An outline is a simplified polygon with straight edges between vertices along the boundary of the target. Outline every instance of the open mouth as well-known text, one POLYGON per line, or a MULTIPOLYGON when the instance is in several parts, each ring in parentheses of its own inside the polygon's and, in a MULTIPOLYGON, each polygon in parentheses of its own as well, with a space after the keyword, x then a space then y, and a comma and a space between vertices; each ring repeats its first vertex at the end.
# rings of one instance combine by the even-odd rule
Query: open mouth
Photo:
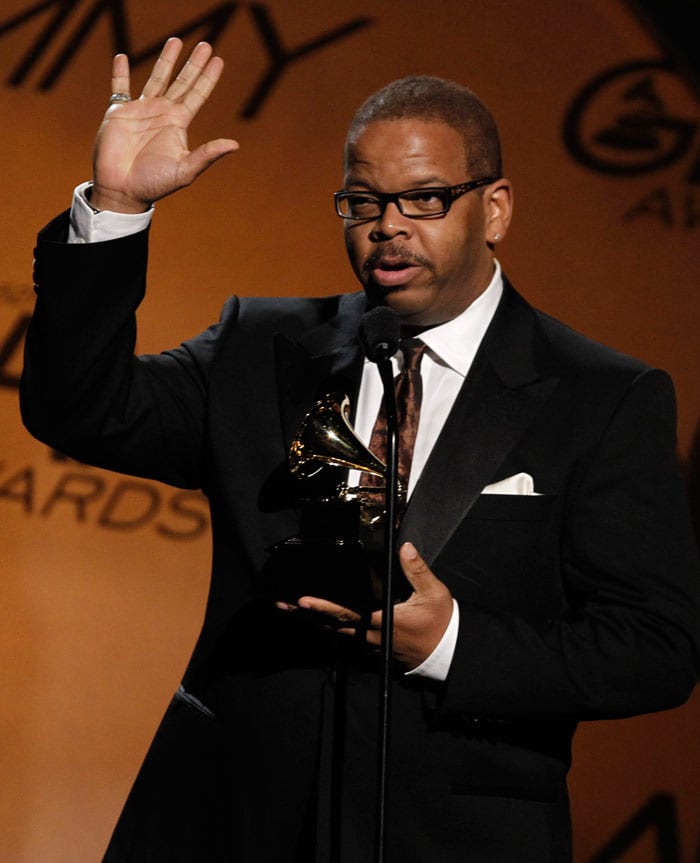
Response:
POLYGON ((421 268, 415 264, 400 258, 394 258, 384 257, 373 263, 369 270, 372 278, 376 284, 385 287, 392 287, 404 284, 421 268))

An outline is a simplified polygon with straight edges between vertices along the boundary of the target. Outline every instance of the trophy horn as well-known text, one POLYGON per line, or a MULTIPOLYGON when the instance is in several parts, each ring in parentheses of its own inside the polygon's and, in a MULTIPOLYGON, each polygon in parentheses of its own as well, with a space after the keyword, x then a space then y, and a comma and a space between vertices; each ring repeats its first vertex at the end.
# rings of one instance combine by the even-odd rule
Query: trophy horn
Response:
POLYGON ((359 470, 384 478, 387 468, 357 437, 348 420, 350 409, 349 397, 340 393, 331 393, 320 399, 305 417, 294 440, 291 445, 288 458, 292 474, 304 477, 312 476, 325 465, 359 470))

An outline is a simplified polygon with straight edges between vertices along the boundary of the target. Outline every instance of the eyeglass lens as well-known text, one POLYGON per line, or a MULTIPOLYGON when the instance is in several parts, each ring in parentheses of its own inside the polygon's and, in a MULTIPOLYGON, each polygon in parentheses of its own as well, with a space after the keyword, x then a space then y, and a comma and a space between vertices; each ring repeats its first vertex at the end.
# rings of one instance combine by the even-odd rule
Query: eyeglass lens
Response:
POLYGON ((407 216, 424 216, 437 215, 446 211, 449 205, 450 195, 445 189, 424 189, 422 190, 410 190, 398 196, 384 196, 368 193, 355 193, 339 196, 338 204, 342 215, 359 219, 372 219, 380 216, 389 200, 397 201, 400 211, 407 216))

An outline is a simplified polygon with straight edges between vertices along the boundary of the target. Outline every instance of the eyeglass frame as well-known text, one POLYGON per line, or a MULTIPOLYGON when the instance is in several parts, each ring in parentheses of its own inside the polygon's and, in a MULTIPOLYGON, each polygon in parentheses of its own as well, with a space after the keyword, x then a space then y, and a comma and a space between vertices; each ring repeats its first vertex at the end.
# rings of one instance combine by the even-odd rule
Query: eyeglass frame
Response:
POLYGON ((447 214, 455 200, 467 193, 495 182, 499 178, 491 176, 487 176, 476 180, 450 186, 437 186, 415 187, 395 193, 384 193, 373 191, 351 191, 344 189, 335 192, 334 197, 336 212, 342 219, 350 221, 374 221, 383 217, 386 207, 390 203, 395 203, 401 214, 407 218, 419 220, 441 218, 447 214), (404 212, 399 198, 411 192, 432 192, 449 193, 445 209, 436 213, 418 214, 409 214, 404 212), (378 199, 380 210, 376 216, 362 217, 343 214, 340 209, 340 201, 350 196, 363 194, 378 199))

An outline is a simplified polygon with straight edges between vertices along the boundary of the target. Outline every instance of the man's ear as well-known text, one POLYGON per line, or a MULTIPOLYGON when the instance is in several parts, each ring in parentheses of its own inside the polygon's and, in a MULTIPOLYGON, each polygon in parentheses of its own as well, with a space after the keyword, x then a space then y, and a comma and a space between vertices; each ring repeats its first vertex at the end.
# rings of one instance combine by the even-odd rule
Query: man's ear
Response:
POLYGON ((513 204, 513 193, 512 186, 509 180, 502 178, 485 188, 483 195, 483 201, 485 212, 485 234, 486 242, 490 245, 497 243, 505 238, 511 220, 513 204))

